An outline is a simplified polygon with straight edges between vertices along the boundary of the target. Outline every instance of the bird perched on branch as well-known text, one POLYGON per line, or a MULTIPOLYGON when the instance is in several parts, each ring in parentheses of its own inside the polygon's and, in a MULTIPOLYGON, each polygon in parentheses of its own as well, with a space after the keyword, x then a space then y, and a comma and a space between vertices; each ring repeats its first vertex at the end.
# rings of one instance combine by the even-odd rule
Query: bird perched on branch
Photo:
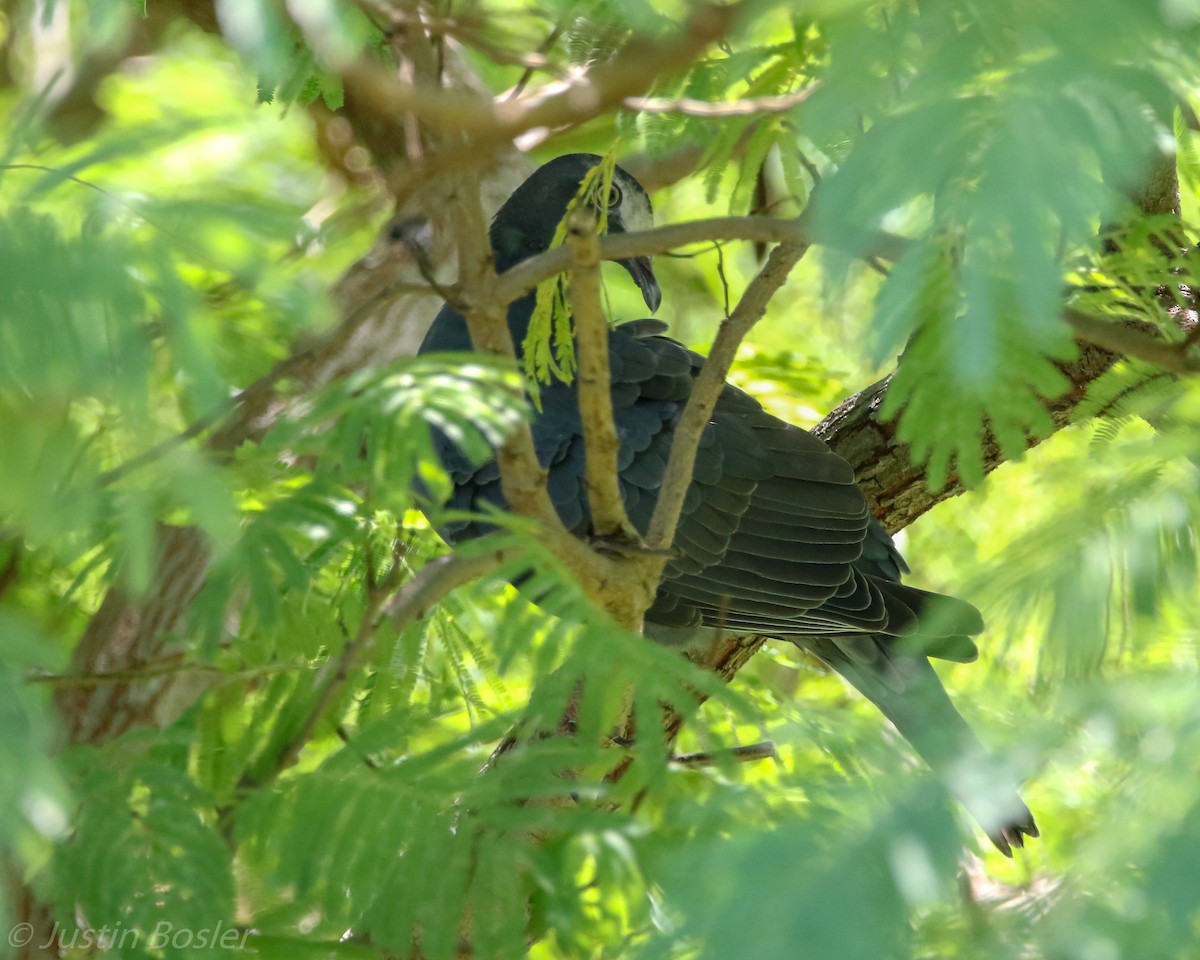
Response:
MULTIPOLYGON (((784 638, 816 656, 872 701, 959 797, 1004 854, 1038 833, 1032 815, 953 706, 928 658, 970 661, 977 655, 971 636, 983 630, 979 612, 964 602, 901 584, 907 567, 887 532, 871 513, 849 465, 816 437, 767 413, 755 399, 727 383, 704 432, 665 574, 645 619, 647 636, 679 646, 703 630, 784 638)), ((645 318, 616 326, 608 333, 614 419, 619 438, 619 485, 629 519, 645 534, 661 487, 674 430, 704 359, 665 335, 666 324, 645 318)), ((557 158, 537 170, 498 211, 489 233, 498 271, 545 251, 599 157, 578 154, 557 158)), ((549 494, 566 528, 583 538, 591 531, 577 384, 556 380, 543 387, 531 427, 539 460, 548 471, 549 494)), ((438 433, 435 447, 455 487, 447 507, 479 517, 488 505, 505 508, 497 462, 472 463, 447 435, 438 433)), ((651 203, 638 181, 616 166, 607 195, 598 187, 582 200, 605 212, 610 233, 651 227, 651 203)), ((421 348, 422 353, 471 350, 465 317, 447 304, 436 318, 421 348)), ((508 327, 521 356, 537 300, 532 292, 509 305, 508 327)), ((647 258, 621 260, 653 313, 662 296, 647 258)), ((483 519, 459 519, 439 529, 452 544, 490 531, 483 519)))

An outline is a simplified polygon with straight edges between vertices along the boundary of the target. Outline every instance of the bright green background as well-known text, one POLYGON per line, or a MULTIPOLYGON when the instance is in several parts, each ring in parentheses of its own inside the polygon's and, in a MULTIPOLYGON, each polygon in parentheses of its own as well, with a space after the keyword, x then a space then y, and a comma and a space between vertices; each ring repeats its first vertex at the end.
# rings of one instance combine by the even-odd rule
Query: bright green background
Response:
MULTIPOLYGON (((185 445, 114 485, 100 475, 179 431, 338 320, 325 291, 371 245, 389 213, 386 197, 348 186, 321 165, 306 101, 338 106, 337 58, 376 37, 351 3, 224 2, 226 40, 178 22, 159 49, 116 70, 99 86, 100 124, 46 128, 34 68, 80 66, 134 26, 138 3, 47 4, 69 27, 56 49, 15 4, 5 16, 7 82, 0 92, 0 563, 21 555, 0 602, 0 833, 9 864, 66 924, 138 930, 241 924, 261 957, 403 956, 416 922, 427 956, 453 956, 466 903, 477 956, 517 957, 532 934, 537 957, 1190 957, 1200 949, 1200 698, 1195 565, 1200 392, 1132 363, 1097 384, 1088 409, 1113 415, 1071 427, 983 480, 976 447, 985 413, 1012 456, 1041 424, 1036 396, 1060 387, 1052 360, 1073 350, 1057 314, 1068 284, 1118 284, 1079 302, 1155 315, 1150 289, 1167 277, 1145 239, 1104 260, 1096 232, 1134 217, 1122 195, 1155 145, 1179 150, 1185 224, 1196 218, 1195 135, 1186 122, 1200 73, 1200 6, 1193 2, 818 3, 753 5, 723 49, 653 94, 717 100, 779 93, 820 77, 823 89, 798 111, 762 119, 607 116, 542 148, 534 160, 577 149, 656 155, 693 141, 709 148, 702 171, 654 197, 659 223, 747 210, 762 158, 792 214, 822 176, 822 228, 852 250, 880 226, 915 238, 911 253, 885 276, 827 247, 811 252, 745 345, 733 378, 781 416, 806 425, 885 372, 915 332, 892 392, 902 431, 938 477, 955 468, 978 488, 935 509, 902 535, 915 583, 974 601, 989 621, 980 662, 942 671, 962 713, 1021 773, 1044 837, 1010 863, 988 848, 876 712, 790 648, 771 646, 688 726, 681 748, 774 740, 780 761, 688 773, 671 767, 649 728, 630 774, 605 797, 613 754, 594 748, 635 678, 641 716, 703 681, 672 656, 609 630, 570 585, 557 585, 536 610, 493 577, 455 593, 431 618, 398 636, 385 630, 294 768, 273 779, 281 747, 312 704, 315 674, 359 628, 366 568, 386 571, 398 541, 412 567, 442 548, 412 506, 407 483, 427 452, 422 413, 431 409, 488 434, 512 422, 512 374, 470 376, 415 362, 324 391, 306 414, 220 464, 185 445), (186 660, 220 672, 214 688, 168 730, 60 752, 49 690, 109 585, 146 589, 155 521, 199 524, 217 547, 215 570, 179 638, 186 660), (476 775, 493 745, 521 717, 558 717, 578 674, 589 676, 579 737, 528 744, 486 778, 476 775), (567 791, 586 801, 567 807, 517 802, 567 791)), ((675 29, 680 4, 561 3, 536 8, 495 3, 453 9, 492 44, 528 52, 560 17, 567 26, 550 56, 578 64, 623 38, 622 28, 675 29)), ((703 351, 724 308, 716 255, 657 262, 674 333, 703 351)), ((758 266, 747 245, 726 246, 722 268, 734 299, 758 266)), ((608 273, 613 316, 631 319, 643 308, 618 271, 608 273)), ((500 92, 522 72, 469 50, 468 61, 500 92)), ((144 936, 127 938, 113 955, 147 956, 144 936)), ((166 946, 167 956, 213 956, 194 946, 166 946)))

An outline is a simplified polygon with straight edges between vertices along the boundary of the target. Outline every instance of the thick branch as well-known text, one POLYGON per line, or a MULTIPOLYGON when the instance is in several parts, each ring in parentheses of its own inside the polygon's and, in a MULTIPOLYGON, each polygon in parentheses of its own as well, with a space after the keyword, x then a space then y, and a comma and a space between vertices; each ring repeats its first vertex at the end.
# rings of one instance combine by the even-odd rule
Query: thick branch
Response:
MULTIPOLYGON (((461 178, 457 194, 454 215, 459 247, 460 288, 467 307, 465 314, 474 348, 478 351, 500 357, 516 365, 515 349, 506 321, 508 302, 497 295, 492 255, 478 192, 466 178, 461 178)), ((547 492, 547 472, 538 462, 531 432, 527 423, 520 423, 498 453, 502 484, 506 499, 515 512, 538 521, 557 544, 570 537, 560 521, 547 492)))
POLYGON ((608 326, 603 313, 600 294, 600 262, 596 218, 589 208, 582 206, 573 211, 568 222, 567 243, 572 262, 569 298, 574 323, 578 362, 579 389, 578 396, 585 449, 585 478, 593 531, 600 538, 619 537, 633 541, 639 539, 628 518, 619 487, 618 462, 619 440, 614 422, 611 389, 612 385, 608 353, 608 326))
MULTIPOLYGON (((135 669, 161 655, 164 635, 174 632, 203 584, 211 554, 205 538, 196 528, 160 527, 156 533, 157 555, 154 590, 145 598, 131 598, 118 586, 111 588, 87 627, 71 658, 72 674, 103 674, 135 669)), ((114 737, 135 726, 170 722, 181 708, 212 680, 197 674, 182 676, 175 674, 138 681, 118 682, 98 688, 62 688, 55 690, 55 700, 64 718, 67 734, 72 742, 95 742, 114 737)))
POLYGON ((735 6, 704 6, 691 13, 677 37, 654 39, 635 37, 608 62, 594 67, 572 84, 513 100, 492 101, 475 95, 405 83, 376 67, 360 65, 347 69, 342 78, 348 94, 363 102, 377 118, 413 115, 432 127, 467 133, 468 155, 478 156, 481 152, 535 128, 555 129, 577 125, 620 105, 626 98, 641 95, 659 77, 691 66, 698 54, 729 31, 741 7, 735 6))
MULTIPOLYGON (((891 533, 903 528, 937 504, 966 490, 957 474, 950 475, 944 488, 935 492, 927 487, 924 466, 913 461, 908 447, 896 439, 896 421, 883 421, 879 415, 890 376, 847 399, 814 428, 813 432, 853 466, 857 481, 866 494, 876 514, 891 533)), ((1059 366, 1072 385, 1063 395, 1043 402, 1056 431, 1072 422, 1077 408, 1087 395, 1089 386, 1121 358, 1116 354, 1089 344, 1082 344, 1077 360, 1059 366)), ((988 474, 1007 459, 990 433, 983 443, 983 468, 988 474)), ((1030 448, 1046 438, 1031 435, 1028 439, 1030 448)))
MULTIPOLYGON (((843 402, 813 430, 854 467, 858 483, 866 492, 878 517, 891 533, 903 528, 940 502, 966 490, 957 474, 951 474, 943 490, 931 491, 926 484, 924 466, 913 462, 908 448, 896 439, 894 422, 884 422, 878 417, 889 379, 885 378, 843 402)), ((1170 344, 1147 332, 1145 322, 1132 317, 1124 324, 1100 320, 1066 307, 1062 318, 1073 327, 1079 342, 1079 356, 1072 362, 1058 365, 1072 386, 1063 395, 1043 402, 1056 431, 1071 423, 1091 384, 1125 355, 1147 360, 1175 373, 1193 372, 1185 343, 1170 344)), ((1141 211, 1148 216, 1179 216, 1179 190, 1174 156, 1162 155, 1152 161, 1142 184, 1131 196, 1141 211)), ((1165 286, 1157 297, 1164 311, 1184 329, 1196 326, 1196 315, 1179 307, 1165 286)), ((984 438, 983 467, 988 474, 1007 459, 990 433, 984 438)), ((1029 447, 1039 444, 1045 437, 1029 436, 1029 447)))

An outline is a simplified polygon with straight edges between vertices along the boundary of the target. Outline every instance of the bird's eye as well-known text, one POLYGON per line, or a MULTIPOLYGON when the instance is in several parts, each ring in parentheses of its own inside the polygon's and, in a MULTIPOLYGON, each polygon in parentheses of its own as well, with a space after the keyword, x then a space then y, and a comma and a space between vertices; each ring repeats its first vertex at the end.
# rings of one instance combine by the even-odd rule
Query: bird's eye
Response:
POLYGON ((607 207, 611 210, 619 206, 622 200, 622 192, 615 182, 610 185, 607 207))

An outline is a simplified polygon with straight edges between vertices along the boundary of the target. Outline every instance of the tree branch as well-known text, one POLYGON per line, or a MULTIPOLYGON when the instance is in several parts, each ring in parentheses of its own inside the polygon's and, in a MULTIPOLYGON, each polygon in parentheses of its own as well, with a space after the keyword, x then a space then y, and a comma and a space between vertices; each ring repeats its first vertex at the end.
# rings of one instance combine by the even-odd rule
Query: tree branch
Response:
MULTIPOLYGON (((466 307, 465 316, 475 350, 502 358, 516 367, 516 354, 507 323, 507 308, 510 301, 498 295, 491 249, 477 188, 466 178, 459 178, 454 217, 459 246, 460 295, 466 307)), ((503 492, 514 512, 538 521, 555 544, 562 548, 570 537, 560 520, 547 492, 547 471, 539 464, 530 428, 523 422, 518 424, 498 452, 503 492)))
POLYGON ((819 83, 814 83, 784 95, 755 97, 723 102, 713 102, 688 98, 628 97, 623 103, 627 108, 650 114, 677 113, 702 119, 714 119, 785 112, 805 102, 820 87, 819 83))
MULTIPOLYGON (((641 95, 658 77, 687 68, 699 53, 728 33, 744 4, 725 5, 707 5, 693 11, 675 38, 633 38, 608 62, 594 66, 575 81, 516 99, 495 101, 476 95, 400 82, 392 74, 360 63, 344 71, 342 83, 378 117, 398 117, 410 112, 431 127, 467 133, 468 156, 477 163, 481 153, 534 128, 553 130, 575 126, 612 109, 629 97, 641 95)), ((431 168, 445 170, 443 161, 462 160, 452 155, 431 161, 431 168)))
MULTIPOLYGON (((193 422, 188 427, 100 476, 101 484, 115 483, 188 441, 213 431, 205 445, 213 451, 232 449, 247 441, 257 442, 288 408, 287 396, 303 394, 366 365, 414 353, 424 325, 411 323, 407 330, 397 330, 396 321, 425 303, 431 320, 434 306, 446 297, 462 298, 462 283, 441 285, 440 292, 425 281, 409 279, 420 272, 418 252, 393 243, 388 263, 376 263, 376 273, 390 266, 398 278, 370 291, 364 301, 349 300, 343 322, 318 344, 298 350, 211 413, 193 422), (293 386, 285 396, 276 389, 284 381, 293 386)), ((808 244, 805 218, 784 219, 762 216, 707 218, 633 233, 611 234, 598 239, 600 258, 610 260, 661 254, 690 244, 727 240, 808 244)), ((488 302, 501 307, 535 288, 540 282, 571 268, 571 250, 559 247, 529 259, 496 278, 488 302)), ((894 260, 902 255, 910 240, 881 231, 865 256, 894 260)), ((480 351, 506 354, 498 336, 480 351)), ((357 264, 346 281, 362 268, 357 264)), ((363 296, 352 288, 349 297, 363 296)))
POLYGON ((493 572, 519 555, 520 549, 506 542, 502 535, 493 535, 476 541, 468 547, 458 552, 441 556, 427 562, 421 569, 389 602, 384 612, 392 620, 394 629, 401 632, 414 622, 424 618, 432 608, 454 589, 493 572))
MULTIPOLYGON (((1154 364, 1167 371, 1178 374, 1200 373, 1200 358, 1189 353, 1191 344, 1186 341, 1172 343, 1162 339, 1147 322, 1134 317, 1124 318, 1123 322, 1110 322, 1096 318, 1077 310, 1069 308, 1063 311, 1064 320, 1070 325, 1079 339, 1107 350, 1154 364)), ((1191 330, 1198 328, 1194 312, 1186 319, 1191 330)))
MULTIPOLYGON (((779 218, 764 216, 735 216, 696 220, 637 232, 608 234, 600 239, 600 257, 608 261, 660 254, 693 244, 740 240, 766 244, 789 244, 802 247, 824 243, 824 237, 813 233, 807 217, 779 218)), ((528 259, 502 274, 497 284, 496 295, 508 302, 535 288, 540 282, 567 269, 570 262, 570 252, 560 247, 528 259)), ((856 252, 864 259, 877 258, 895 262, 912 246, 907 238, 880 231, 867 248, 856 252)))
MULTIPOLYGON (((497 452, 503 494, 512 511, 537 522, 549 548, 594 597, 602 594, 601 585, 613 574, 611 563, 565 529, 549 495, 547 485, 548 471, 539 463, 529 423, 521 420, 497 452)), ((467 309, 465 315, 475 349, 507 360, 516 365, 515 349, 507 323, 507 307, 512 298, 502 299, 498 294, 491 250, 477 186, 467 178, 460 176, 453 215, 459 240, 460 284, 467 309)))
MULTIPOLYGON (((957 473, 951 473, 942 489, 935 491, 926 486, 925 465, 913 461, 908 446, 896 439, 896 421, 883 421, 879 416, 890 375, 847 399, 819 423, 812 431, 854 467, 857 484, 864 490, 875 513, 887 529, 893 533, 911 523, 942 501, 958 495, 966 489, 957 473)), ((1120 359, 1119 355, 1099 347, 1084 343, 1076 360, 1058 366, 1072 384, 1065 394, 1043 402, 1056 431, 1073 422, 1075 411, 1087 395, 1089 386, 1120 359)), ((983 470, 989 474, 1007 459, 992 436, 987 434, 983 444, 983 470)), ((1029 436, 1028 443, 1031 448, 1046 437, 1029 436)))
POLYGON ((271 779, 294 764, 361 659, 373 646, 379 628, 386 617, 392 620, 394 629, 401 631, 424 616, 451 591, 498 568, 517 554, 517 550, 497 535, 490 540, 474 544, 469 554, 449 554, 431 560, 397 591, 402 564, 397 556, 388 576, 378 584, 369 583, 363 616, 355 635, 338 657, 326 663, 316 681, 319 693, 300 727, 283 748, 267 780, 271 779))
POLYGON ((302 662, 273 662, 261 666, 230 670, 208 663, 183 661, 179 656, 165 658, 166 662, 157 665, 153 662, 137 669, 88 674, 66 674, 32 673, 24 678, 25 683, 61 686, 93 687, 105 684, 137 682, 156 679, 162 677, 189 673, 207 675, 215 681, 251 679, 288 671, 307 669, 309 664, 302 662))
POLYGON ((808 248, 803 245, 783 243, 773 249, 766 263, 747 288, 733 313, 722 322, 709 354, 695 381, 686 406, 676 427, 662 486, 647 536, 647 545, 653 550, 666 550, 672 544, 687 489, 690 484, 700 440, 725 383, 738 348, 747 333, 764 313, 770 300, 782 285, 808 248))
MULTIPOLYGON (((205 538, 196 528, 160 526, 156 532, 157 559, 153 589, 144 597, 132 597, 118 586, 111 587, 87 626, 72 655, 70 672, 82 675, 134 670, 160 656, 167 636, 179 627, 187 610, 203 584, 211 554, 205 538)), ((199 674, 170 674, 144 681, 117 682, 96 688, 68 687, 55 689, 55 699, 71 742, 97 742, 117 736, 136 726, 170 722, 211 680, 199 674)))
POLYGON ((725 750, 710 752, 699 752, 675 755, 671 758, 671 762, 692 768, 718 766, 722 761, 747 762, 778 758, 775 746, 770 740, 754 744, 735 747, 725 750))
POLYGON ((596 217, 588 207, 580 206, 570 213, 566 241, 572 261, 569 294, 578 354, 579 403, 585 450, 585 481, 594 534, 600 538, 617 537, 634 543, 641 540, 629 520, 620 491, 618 465, 619 440, 613 418, 612 385, 608 352, 608 326, 603 314, 600 296, 600 264, 596 217))

